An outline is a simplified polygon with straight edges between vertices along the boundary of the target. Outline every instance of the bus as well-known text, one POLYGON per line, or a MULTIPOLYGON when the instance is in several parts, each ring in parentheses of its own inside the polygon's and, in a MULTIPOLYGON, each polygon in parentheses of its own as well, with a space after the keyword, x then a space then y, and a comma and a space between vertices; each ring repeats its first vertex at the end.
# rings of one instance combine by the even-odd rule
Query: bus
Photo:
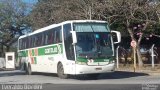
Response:
POLYGON ((34 72, 55 73, 61 78, 67 78, 71 75, 87 75, 93 77, 97 77, 99 74, 114 71, 115 67, 115 53, 114 44, 119 43, 121 40, 121 36, 120 32, 116 31, 111 31, 107 22, 106 21, 96 20, 71 20, 69 21, 65 21, 61 23, 49 25, 49 26, 39 29, 33 32, 19 37, 18 42, 18 57, 20 64, 21 68, 27 73, 25 74, 31 75, 33 71, 34 72), (113 41, 113 34, 111 33, 115 33, 116 37, 116 41, 113 41))

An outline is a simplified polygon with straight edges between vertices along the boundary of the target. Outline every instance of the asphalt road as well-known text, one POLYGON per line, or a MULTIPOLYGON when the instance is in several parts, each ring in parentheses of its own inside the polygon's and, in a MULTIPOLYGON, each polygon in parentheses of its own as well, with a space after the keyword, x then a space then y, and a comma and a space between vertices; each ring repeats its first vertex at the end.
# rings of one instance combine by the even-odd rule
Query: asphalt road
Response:
MULTIPOLYGON (((5 88, 8 87, 5 85, 12 85, 12 87, 15 85, 32 85, 29 89, 33 89, 32 87, 36 84, 40 85, 42 90, 160 90, 160 75, 152 76, 142 73, 123 72, 118 71, 113 73, 108 73, 100 75, 98 79, 95 80, 93 79, 86 78, 82 76, 79 76, 79 78, 72 77, 68 79, 62 79, 58 78, 55 74, 47 73, 35 73, 32 75, 25 75, 24 72, 17 70, 13 71, 0 71, 0 90, 2 89, 5 90, 10 90, 14 88, 9 89, 5 88)), ((22 89, 24 90, 24 88, 22 89)))

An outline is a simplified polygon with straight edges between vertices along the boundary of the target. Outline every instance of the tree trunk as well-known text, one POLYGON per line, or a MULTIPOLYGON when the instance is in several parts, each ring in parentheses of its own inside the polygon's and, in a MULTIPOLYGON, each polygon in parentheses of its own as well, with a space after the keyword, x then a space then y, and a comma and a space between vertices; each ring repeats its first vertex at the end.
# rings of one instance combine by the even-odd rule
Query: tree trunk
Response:
POLYGON ((142 58, 142 56, 140 50, 140 48, 138 44, 137 45, 136 51, 137 53, 138 65, 140 69, 143 65, 142 58))
POLYGON ((6 46, 6 51, 9 52, 10 50, 10 46, 6 46))
POLYGON ((4 49, 2 44, 1 47, 1 52, 0 57, 3 57, 4 55, 4 49))
POLYGON ((138 41, 135 39, 133 31, 129 28, 130 22, 129 24, 129 20, 127 20, 127 29, 129 33, 132 40, 136 41, 137 45, 136 50, 137 56, 136 54, 138 61, 138 65, 140 69, 143 65, 142 59, 141 57, 140 46, 139 48, 140 44, 140 43, 142 39, 142 35, 141 34, 138 41))
POLYGON ((142 39, 143 34, 142 33, 139 37, 138 41, 137 42, 137 46, 136 50, 137 54, 138 64, 139 68, 142 68, 143 64, 142 57, 140 50, 140 43, 142 39))

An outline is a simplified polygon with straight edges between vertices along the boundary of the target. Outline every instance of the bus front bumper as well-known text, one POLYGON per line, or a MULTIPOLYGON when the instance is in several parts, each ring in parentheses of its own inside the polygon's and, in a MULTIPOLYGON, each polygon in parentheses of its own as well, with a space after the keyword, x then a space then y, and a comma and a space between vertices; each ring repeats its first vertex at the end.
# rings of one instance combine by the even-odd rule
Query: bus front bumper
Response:
POLYGON ((76 74, 88 74, 101 73, 113 72, 115 69, 115 63, 111 63, 111 64, 100 66, 94 66, 82 65, 76 64, 76 74))

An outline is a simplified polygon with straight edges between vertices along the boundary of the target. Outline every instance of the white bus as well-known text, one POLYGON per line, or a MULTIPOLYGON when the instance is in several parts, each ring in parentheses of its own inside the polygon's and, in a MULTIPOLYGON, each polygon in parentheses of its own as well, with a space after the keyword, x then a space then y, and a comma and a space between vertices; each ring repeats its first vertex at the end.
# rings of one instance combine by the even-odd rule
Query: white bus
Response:
POLYGON ((68 78, 69 75, 74 75, 85 74, 91 76, 98 76, 98 74, 103 73, 114 71, 115 65, 114 43, 119 43, 121 40, 121 36, 119 32, 117 31, 110 31, 109 25, 106 21, 92 20, 73 20, 71 21, 66 21, 58 24, 54 24, 37 30, 29 34, 19 37, 18 42, 18 57, 23 70, 25 70, 27 74, 32 74, 32 72, 40 72, 53 73, 57 73, 60 78, 68 78), (116 33, 117 37, 117 42, 113 42, 113 39, 111 33, 112 32, 116 33))

